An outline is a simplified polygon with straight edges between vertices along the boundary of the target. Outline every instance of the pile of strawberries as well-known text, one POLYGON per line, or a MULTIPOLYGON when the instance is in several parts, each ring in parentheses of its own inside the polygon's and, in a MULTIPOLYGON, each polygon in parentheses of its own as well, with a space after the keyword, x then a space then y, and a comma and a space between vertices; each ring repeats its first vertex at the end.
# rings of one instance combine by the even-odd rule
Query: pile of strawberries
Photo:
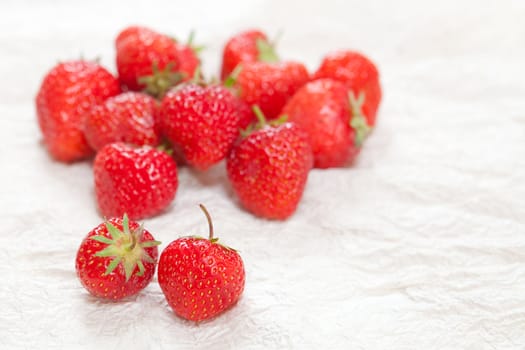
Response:
POLYGON ((123 30, 116 38, 116 52, 117 78, 96 62, 81 60, 59 63, 45 77, 36 98, 38 121, 48 153, 57 160, 67 163, 89 158, 96 153, 93 166, 96 198, 101 215, 108 217, 121 217, 125 213, 134 220, 156 215, 164 211, 175 198, 178 186, 177 167, 186 164, 202 172, 225 158, 228 178, 241 204, 249 211, 260 217, 283 220, 293 214, 301 198, 311 168, 341 167, 350 164, 357 155, 375 122, 381 95, 378 71, 372 62, 361 54, 351 51, 340 51, 326 55, 316 73, 310 74, 303 63, 279 60, 272 45, 262 31, 252 30, 234 35, 224 46, 221 81, 206 82, 201 73, 198 51, 191 42, 183 44, 168 36, 143 27, 133 26, 123 30))
POLYGON ((169 304, 178 316, 198 322, 214 317, 234 305, 244 290, 245 272, 241 256, 233 249, 219 244, 213 236, 213 227, 207 210, 201 205, 209 223, 209 237, 182 237, 170 243, 158 258, 158 241, 135 220, 156 215, 166 210, 175 197, 178 185, 177 166, 187 165, 202 172, 225 159, 228 178, 239 201, 247 210, 260 217, 283 220, 294 213, 301 199, 310 169, 347 166, 355 159, 374 125, 381 95, 378 71, 369 59, 355 51, 339 51, 325 56, 316 72, 312 74, 300 62, 280 61, 266 35, 260 31, 252 30, 236 34, 225 44, 220 81, 206 82, 201 72, 197 49, 190 40, 186 45, 148 28, 133 26, 123 30, 116 38, 117 78, 96 62, 81 60, 59 63, 45 77, 36 98, 38 121, 48 153, 57 160, 68 163, 90 158, 95 155, 93 166, 96 199, 101 214, 109 219, 92 230, 83 240, 77 254, 76 269, 83 286, 96 297, 117 300, 136 294, 150 283, 158 263, 158 282, 169 304))

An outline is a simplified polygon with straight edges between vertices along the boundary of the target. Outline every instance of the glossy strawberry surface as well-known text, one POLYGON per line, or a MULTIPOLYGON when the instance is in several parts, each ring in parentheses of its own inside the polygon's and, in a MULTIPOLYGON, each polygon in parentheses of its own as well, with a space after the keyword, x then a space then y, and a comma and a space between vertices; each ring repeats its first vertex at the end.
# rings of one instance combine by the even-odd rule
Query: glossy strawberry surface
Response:
POLYGON ((116 39, 116 62, 119 78, 122 84, 131 90, 141 90, 145 88, 145 85, 139 82, 139 78, 152 75, 154 64, 161 70, 165 69, 169 64, 171 72, 177 72, 179 69, 179 50, 177 42, 172 38, 148 28, 139 26, 131 26, 120 32, 116 39))
POLYGON ((94 62, 80 60, 60 63, 51 69, 44 78, 36 98, 36 110, 40 129, 43 135, 44 143, 51 156, 60 161, 71 162, 88 157, 94 152, 87 142, 83 132, 83 122, 85 113, 94 106, 101 103, 111 96, 117 95, 120 91, 118 80, 102 66, 94 62))
POLYGON ((243 64, 234 86, 237 89, 239 97, 249 105, 258 105, 268 119, 273 119, 279 116, 281 110, 291 96, 303 85, 309 80, 309 74, 303 64, 295 62, 280 62, 276 63, 258 62, 249 62, 243 64))
POLYGON ((181 150, 187 163, 199 169, 204 170, 225 158, 239 133, 239 122, 240 118, 235 102, 235 98, 229 90, 220 85, 202 86, 190 83, 169 91, 162 101, 159 113, 159 121, 165 135, 176 147, 181 150))
POLYGON ((158 281, 169 305, 178 316, 193 321, 201 321, 212 318, 227 310, 237 303, 244 289, 245 281, 245 272, 243 262, 239 254, 234 250, 209 239, 193 237, 182 237, 170 243, 163 251, 159 260, 158 273, 158 281))
POLYGON ((89 144, 93 149, 98 150, 107 144, 115 142, 125 142, 140 146, 145 145, 156 146, 159 142, 159 131, 156 125, 157 101, 152 97, 143 93, 131 92, 126 92, 108 99, 104 103, 94 106, 86 115, 84 123, 84 133, 89 144))
POLYGON ((351 163, 358 153, 358 149, 355 144, 355 132, 351 125, 352 114, 349 105, 347 89, 343 83, 330 79, 319 79, 311 82, 302 87, 290 100, 284 108, 282 113, 288 116, 288 120, 301 126, 308 134, 314 157, 314 166, 318 168, 340 167, 351 163))
POLYGON ((375 126, 377 112, 381 100, 382 94, 379 78, 379 73, 377 67, 369 58, 362 54, 354 51, 343 50, 331 53, 325 56, 320 66, 314 75, 314 79, 327 78, 338 80, 345 84, 347 88, 354 92, 357 95, 362 92, 365 94, 365 101, 362 107, 364 115, 365 115, 369 126, 375 126))
POLYGON ((101 214, 107 217, 121 216, 126 212, 131 219, 136 219, 154 216, 165 210, 175 197, 178 185, 177 168, 175 161, 166 153, 147 146, 137 148, 123 143, 113 143, 105 146, 98 152, 93 165, 96 198, 101 214))
POLYGON ((254 62, 259 60, 260 53, 257 44, 257 40, 262 40, 267 42, 267 37, 261 30, 251 29, 239 33, 230 38, 223 49, 223 53, 221 73, 221 79, 224 80, 229 76, 239 63, 246 62, 254 62))
POLYGON ((313 159, 307 134, 299 127, 292 123, 285 123, 276 127, 266 126, 237 141, 227 159, 227 174, 234 191, 242 205, 249 211, 259 216, 271 219, 286 219, 295 212, 304 191, 309 171, 312 167, 313 159))

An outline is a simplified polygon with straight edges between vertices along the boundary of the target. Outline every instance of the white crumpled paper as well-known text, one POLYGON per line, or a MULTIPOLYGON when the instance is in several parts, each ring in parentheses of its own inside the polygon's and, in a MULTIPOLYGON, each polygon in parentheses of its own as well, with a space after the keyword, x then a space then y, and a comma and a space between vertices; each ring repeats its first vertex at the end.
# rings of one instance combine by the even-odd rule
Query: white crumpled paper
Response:
POLYGON ((0 349, 280 349, 525 349, 525 15, 524 1, 262 1, 153 2, 141 1, 5 1, 0 4, 0 165, 1 220, 0 349), (145 221, 145 226, 162 242, 161 249, 180 235, 205 234, 208 226, 197 205, 204 202, 213 215, 218 237, 241 252, 248 272, 245 292, 237 307, 216 319, 198 325, 177 319, 168 308, 156 280, 134 299, 119 303, 104 303, 89 296, 74 275, 75 253, 84 235, 102 220, 95 208, 91 164, 65 165, 51 161, 40 144, 33 100, 44 73, 60 59, 101 57, 101 62, 114 71, 113 39, 123 26, 138 23, 182 37, 196 28, 198 44, 204 44, 204 71, 218 73, 222 45, 233 32, 250 27, 262 27, 272 36, 284 31, 278 47, 283 58, 302 60, 314 71, 324 53, 341 47, 361 50, 378 63, 385 92, 377 126, 354 167, 312 171, 303 200, 295 216, 284 222, 261 221, 239 208, 227 183, 223 163, 205 174, 182 168, 177 198, 168 213, 145 221))

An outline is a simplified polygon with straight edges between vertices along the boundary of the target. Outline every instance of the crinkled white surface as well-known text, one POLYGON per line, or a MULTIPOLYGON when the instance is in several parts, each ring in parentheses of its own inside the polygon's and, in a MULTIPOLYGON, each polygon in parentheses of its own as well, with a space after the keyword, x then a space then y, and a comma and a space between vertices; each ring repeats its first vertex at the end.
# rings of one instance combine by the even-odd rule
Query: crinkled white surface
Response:
POLYGON ((525 349, 525 29, 525 3, 521 1, 279 1, 166 1, 154 4, 147 1, 1 1, 0 6, 0 165, 1 227, 0 348, 5 349, 311 349, 525 349), (114 72, 113 38, 125 25, 139 23, 184 37, 192 28, 197 30, 197 41, 207 46, 204 56, 206 73, 218 72, 220 51, 225 39, 237 30, 258 25, 272 34, 285 30, 279 46, 282 56, 302 60, 313 70, 324 53, 337 48, 358 48, 379 63, 385 93, 377 127, 354 167, 311 172, 304 198, 296 215, 285 223, 260 220, 238 208, 221 165, 202 175, 183 169, 180 173, 180 187, 174 204, 166 214, 145 221, 146 227, 163 243, 161 249, 180 235, 205 233, 208 227, 196 203, 207 204, 223 241, 241 250, 248 274, 245 292, 235 309, 212 321, 197 325, 177 319, 168 308, 156 280, 134 299, 116 304, 96 301, 81 287, 74 270, 75 253, 83 236, 102 220, 95 209, 90 163, 81 163, 68 166, 51 161, 39 143, 33 100, 44 73, 60 59, 98 56, 114 72))

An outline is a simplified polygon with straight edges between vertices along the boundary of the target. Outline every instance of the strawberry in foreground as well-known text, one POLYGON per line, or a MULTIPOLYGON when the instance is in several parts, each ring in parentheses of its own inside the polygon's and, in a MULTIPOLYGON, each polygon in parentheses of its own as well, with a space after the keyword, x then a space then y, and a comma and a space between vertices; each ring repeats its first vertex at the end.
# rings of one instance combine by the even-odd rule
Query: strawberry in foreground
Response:
POLYGON ((145 89, 155 97, 160 97, 171 87, 184 80, 193 77, 194 72, 198 65, 199 60, 194 51, 170 37, 145 27, 137 26, 131 26, 123 30, 116 38, 116 48, 117 54, 116 61, 120 82, 129 89, 134 91, 145 89))
POLYGON ((259 30, 251 29, 239 33, 229 39, 224 48, 221 72, 221 79, 224 80, 234 71, 238 64, 245 62, 254 62, 262 60, 264 61, 267 55, 275 55, 274 51, 265 34, 259 30))
POLYGON ((227 88, 219 85, 202 86, 194 83, 187 83, 168 92, 162 101, 159 113, 159 122, 165 135, 178 151, 182 152, 187 163, 200 170, 204 170, 225 158, 235 140, 239 134, 240 115, 237 110, 235 98, 227 88))
POLYGON ((205 207, 201 204, 201 208, 205 214, 209 225, 209 239, 193 236, 179 238, 169 244, 163 251, 159 260, 158 271, 158 281, 169 305, 179 317, 193 321, 203 321, 215 317, 235 305, 243 292, 245 283, 245 273, 243 261, 237 251, 218 243, 218 238, 213 237, 214 233, 211 218, 205 207))
POLYGON ((147 145, 156 146, 159 142, 159 133, 155 123, 157 104, 156 100, 152 97, 143 93, 133 92, 126 92, 108 99, 103 104, 94 106, 86 115, 84 125, 84 132, 87 140, 91 147, 97 151, 107 144, 115 142, 127 142, 138 146, 147 145))
POLYGON ((256 215, 271 219, 286 219, 294 213, 303 194, 309 171, 313 162, 312 152, 308 140, 308 136, 300 127, 295 124, 277 120, 267 123, 260 109, 256 105, 253 109, 259 120, 234 146, 227 159, 227 173, 233 189, 243 206, 256 215))
POLYGON ((77 274, 83 286, 93 295, 100 298, 114 300, 119 300, 138 293, 149 284, 154 274, 158 257, 158 246, 160 242, 154 240, 153 236, 139 224, 129 220, 125 214, 122 218, 113 218, 99 225, 90 232, 82 242, 76 256, 76 268, 77 274))
POLYGON ((364 94, 357 97, 340 82, 330 79, 319 79, 311 82, 302 87, 290 100, 284 108, 282 113, 287 115, 290 122, 294 122, 303 128, 308 134, 314 157, 314 166, 318 168, 340 167, 351 163, 357 155, 361 146, 370 130, 360 108, 364 102, 364 94))
POLYGON ((125 212, 134 220, 159 214, 168 207, 175 197, 178 185, 177 168, 175 161, 165 152, 148 146, 136 147, 122 143, 113 143, 105 146, 98 152, 93 165, 96 198, 101 214, 108 217, 122 216, 125 212))
POLYGON ((83 131, 83 122, 84 114, 94 105, 101 103, 108 98, 121 92, 117 79, 103 67, 94 62, 78 60, 61 63, 52 68, 44 78, 36 98, 36 110, 38 118, 38 122, 44 138, 44 144, 52 157, 63 162, 73 162, 90 156, 93 152, 86 140, 83 131))
POLYGON ((382 94, 379 79, 379 73, 374 63, 365 56, 357 52, 351 51, 338 51, 326 55, 317 71, 314 73, 314 79, 329 78, 341 81, 356 96, 364 94, 364 102, 362 106, 362 110, 370 127, 375 125, 377 111, 380 103, 382 94))

